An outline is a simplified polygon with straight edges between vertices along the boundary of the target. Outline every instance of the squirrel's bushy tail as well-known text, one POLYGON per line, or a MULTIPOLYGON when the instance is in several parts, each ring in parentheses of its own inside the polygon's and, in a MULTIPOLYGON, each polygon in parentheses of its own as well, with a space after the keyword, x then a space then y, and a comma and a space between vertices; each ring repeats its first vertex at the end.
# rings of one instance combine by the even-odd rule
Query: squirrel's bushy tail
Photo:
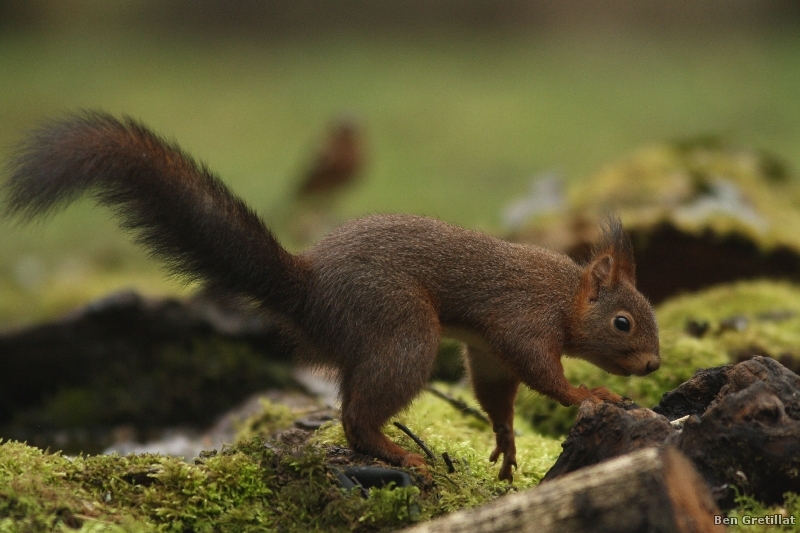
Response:
POLYGON ((301 305, 307 283, 304 264, 280 245, 258 216, 240 199, 233 195, 217 177, 174 144, 166 141, 133 119, 118 120, 102 112, 85 112, 48 123, 31 134, 19 147, 9 164, 10 176, 3 186, 5 214, 20 216, 25 222, 64 207, 84 193, 90 193, 97 202, 114 210, 123 228, 133 231, 137 242, 145 246, 153 256, 165 261, 171 272, 204 283, 206 287, 252 298, 266 306, 291 315, 301 305))

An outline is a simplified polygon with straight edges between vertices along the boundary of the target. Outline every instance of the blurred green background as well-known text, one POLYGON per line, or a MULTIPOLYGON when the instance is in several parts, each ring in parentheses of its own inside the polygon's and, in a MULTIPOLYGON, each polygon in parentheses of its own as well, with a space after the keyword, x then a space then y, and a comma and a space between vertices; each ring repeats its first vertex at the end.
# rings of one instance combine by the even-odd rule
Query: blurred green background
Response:
MULTIPOLYGON (((646 143, 711 135, 777 153, 796 169, 800 167, 800 7, 797 1, 579 1, 366 1, 202 1, 0 0, 0 163, 4 163, 25 131, 44 119, 82 108, 97 108, 140 119, 205 162, 274 226, 279 236, 295 247, 284 216, 292 192, 331 120, 343 114, 356 117, 366 132, 368 161, 360 183, 331 207, 338 220, 379 212, 420 213, 500 234, 501 207, 527 192, 532 176, 554 170, 569 180, 585 179, 592 171, 646 143)), ((117 288, 134 286, 146 292, 174 292, 182 289, 118 231, 108 212, 83 201, 46 223, 20 229, 4 219, 0 231, 0 327, 62 310, 117 288)))

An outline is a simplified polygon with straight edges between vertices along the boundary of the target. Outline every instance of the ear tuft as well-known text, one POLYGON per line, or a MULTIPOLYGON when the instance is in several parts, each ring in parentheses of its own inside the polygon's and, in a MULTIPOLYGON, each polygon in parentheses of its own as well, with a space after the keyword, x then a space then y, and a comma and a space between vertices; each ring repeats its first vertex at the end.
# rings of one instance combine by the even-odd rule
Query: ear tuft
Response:
POLYGON ((611 256, 612 262, 611 277, 610 281, 612 285, 616 284, 621 277, 635 285, 635 263, 632 243, 619 218, 615 216, 608 216, 604 222, 602 230, 602 238, 598 246, 594 249, 591 263, 605 255, 611 256))

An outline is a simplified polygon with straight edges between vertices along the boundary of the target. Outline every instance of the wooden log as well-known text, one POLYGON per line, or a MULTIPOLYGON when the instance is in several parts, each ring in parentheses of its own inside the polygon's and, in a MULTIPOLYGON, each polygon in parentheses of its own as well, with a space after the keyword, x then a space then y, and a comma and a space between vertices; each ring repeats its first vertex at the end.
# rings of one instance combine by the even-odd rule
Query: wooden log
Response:
POLYGON ((706 485, 687 460, 674 447, 644 449, 574 472, 530 490, 505 496, 478 508, 462 511, 406 529, 405 533, 417 533, 564 532, 665 532, 694 533, 724 531, 724 526, 714 524, 714 515, 719 515, 706 485))
POLYGON ((631 408, 606 402, 598 403, 588 400, 581 404, 575 424, 566 439, 562 444, 563 451, 556 462, 546 474, 542 481, 549 482, 569 473, 588 466, 641 449, 656 446, 662 446, 676 431, 665 417, 645 408, 631 408))
POLYGON ((692 416, 687 420, 681 433, 673 442, 692 462, 714 491, 718 505, 724 508, 733 507, 735 492, 729 487, 736 486, 739 493, 748 494, 767 504, 782 504, 786 492, 800 492, 800 377, 771 358, 757 357, 731 367, 727 373, 727 382, 702 416, 692 416))
POLYGON ((673 445, 689 458, 710 488, 718 506, 723 509, 733 508, 736 494, 749 494, 765 504, 781 504, 785 492, 800 492, 800 391, 800 377, 773 359, 758 356, 738 364, 698 371, 695 376, 664 396, 652 410, 604 403, 584 402, 580 407, 576 422, 563 444, 564 451, 542 481, 549 482, 576 470, 649 446, 673 445), (684 424, 671 424, 667 419, 677 423, 683 417, 684 424))

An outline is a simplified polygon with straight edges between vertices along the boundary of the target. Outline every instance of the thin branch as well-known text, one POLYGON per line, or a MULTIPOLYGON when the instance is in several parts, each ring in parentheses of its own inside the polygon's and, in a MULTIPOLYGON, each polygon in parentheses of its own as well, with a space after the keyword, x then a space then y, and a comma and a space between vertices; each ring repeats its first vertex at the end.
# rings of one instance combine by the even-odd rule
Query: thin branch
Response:
POLYGON ((426 386, 426 390, 432 393, 436 396, 446 401, 462 412, 463 414, 474 417, 491 426, 491 422, 485 414, 479 410, 470 406, 465 402, 437 389, 430 385, 426 386))
POLYGON ((420 438, 415 435, 408 427, 399 422, 394 422, 394 425, 402 431, 412 439, 425 453, 431 461, 435 461, 435 456, 433 453, 420 438))
POLYGON ((447 467, 448 471, 448 473, 454 473, 456 470, 452 460, 447 452, 443 452, 442 455, 444 461, 447 467))

